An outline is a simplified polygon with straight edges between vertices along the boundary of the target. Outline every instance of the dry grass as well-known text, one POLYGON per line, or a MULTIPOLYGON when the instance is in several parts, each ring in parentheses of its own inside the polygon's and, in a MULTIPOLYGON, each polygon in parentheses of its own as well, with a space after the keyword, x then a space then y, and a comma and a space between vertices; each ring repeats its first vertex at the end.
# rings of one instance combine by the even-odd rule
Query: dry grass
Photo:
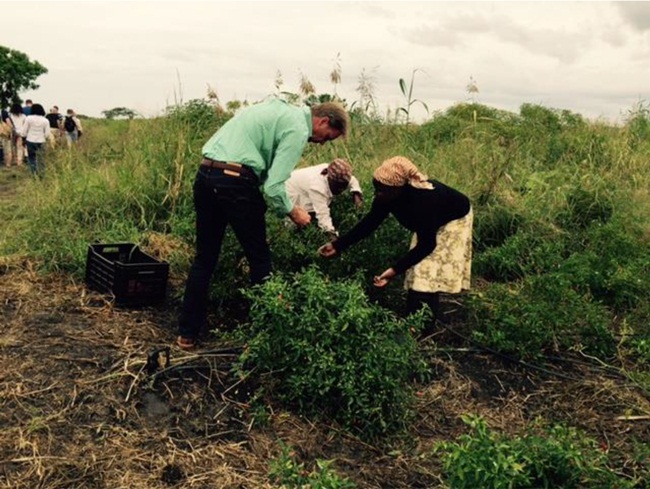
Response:
MULTIPOLYGON (((631 439, 650 440, 650 423, 646 420, 623 420, 618 416, 650 414, 650 400, 622 377, 579 363, 557 364, 557 371, 576 379, 570 380, 503 362, 499 358, 455 346, 447 332, 436 339, 443 350, 423 342, 435 378, 420 390, 417 420, 408 437, 381 445, 367 444, 327 423, 310 421, 271 405, 267 424, 255 423, 248 403, 251 386, 228 370, 238 348, 213 340, 198 354, 186 354, 171 345, 174 338, 176 303, 157 309, 115 309, 104 297, 89 292, 66 276, 40 276, 26 259, 0 260, 0 370, 0 488, 272 488, 268 480, 269 462, 280 454, 279 439, 294 447, 298 458, 310 467, 316 458, 334 460, 334 469, 353 480, 360 488, 392 488, 441 487, 438 463, 430 451, 436 441, 451 440, 467 430, 459 418, 464 413, 481 414, 492 428, 518 434, 536 417, 577 426, 618 452, 623 465, 630 465, 631 439)), ((152 239, 151 245, 164 253, 165 244, 152 239)))

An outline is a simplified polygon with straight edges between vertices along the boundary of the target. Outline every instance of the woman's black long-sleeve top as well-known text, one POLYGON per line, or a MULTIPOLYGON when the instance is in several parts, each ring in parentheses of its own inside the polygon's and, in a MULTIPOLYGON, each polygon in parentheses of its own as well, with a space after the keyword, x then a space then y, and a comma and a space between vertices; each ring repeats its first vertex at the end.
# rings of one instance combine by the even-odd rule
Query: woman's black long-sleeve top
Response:
POLYGON ((419 262, 434 251, 436 244, 436 234, 440 228, 451 221, 464 217, 470 211, 470 202, 467 196, 458 191, 435 180, 430 180, 434 187, 433 189, 421 189, 406 185, 402 192, 395 199, 388 201, 374 197, 370 211, 353 228, 333 243, 335 249, 340 253, 372 233, 392 213, 400 224, 417 235, 417 244, 392 267, 398 275, 402 273, 419 262))

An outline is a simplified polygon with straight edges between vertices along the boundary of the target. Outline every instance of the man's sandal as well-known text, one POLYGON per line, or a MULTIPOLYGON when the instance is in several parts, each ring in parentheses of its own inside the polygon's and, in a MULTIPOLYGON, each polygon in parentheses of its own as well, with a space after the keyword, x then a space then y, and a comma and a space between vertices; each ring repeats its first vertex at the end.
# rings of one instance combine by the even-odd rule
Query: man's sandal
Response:
POLYGON ((176 342, 178 347, 184 350, 192 350, 196 348, 196 341, 194 338, 190 338, 181 336, 178 336, 176 342))

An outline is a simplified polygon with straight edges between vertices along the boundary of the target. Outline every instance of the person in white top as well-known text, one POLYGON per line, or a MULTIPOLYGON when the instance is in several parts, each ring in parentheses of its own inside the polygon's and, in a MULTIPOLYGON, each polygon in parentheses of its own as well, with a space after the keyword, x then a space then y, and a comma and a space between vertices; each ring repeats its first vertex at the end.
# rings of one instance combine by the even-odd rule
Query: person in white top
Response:
POLYGON ((330 206, 333 198, 347 190, 351 192, 355 206, 359 207, 363 204, 362 192, 358 180, 352 174, 352 169, 350 163, 343 159, 336 158, 331 162, 294 170, 285 185, 288 196, 294 206, 300 206, 315 217, 320 228, 331 236, 338 236, 330 214, 330 206))
POLYGON ((11 137, 10 156, 7 166, 10 166, 12 160, 16 166, 22 165, 26 154, 21 133, 27 117, 24 115, 22 106, 17 102, 10 107, 10 117, 13 130, 11 137))
POLYGON ((26 142, 28 155, 28 164, 32 174, 36 174, 42 176, 44 169, 44 163, 41 156, 44 144, 49 138, 51 132, 49 122, 45 116, 45 111, 41 104, 33 104, 31 107, 31 115, 27 116, 26 120, 21 132, 21 135, 26 138, 26 142))

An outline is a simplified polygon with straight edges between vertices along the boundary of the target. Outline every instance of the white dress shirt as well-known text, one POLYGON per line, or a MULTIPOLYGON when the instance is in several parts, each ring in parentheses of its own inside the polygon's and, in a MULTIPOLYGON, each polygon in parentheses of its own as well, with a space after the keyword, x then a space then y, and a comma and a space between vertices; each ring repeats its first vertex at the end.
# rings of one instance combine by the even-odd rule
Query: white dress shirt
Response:
MULTIPOLYGON (((293 205, 304 208, 308 212, 315 213, 319 227, 325 231, 335 233, 336 231, 330 213, 330 205, 334 196, 331 191, 327 179, 327 175, 322 172, 328 167, 329 163, 323 163, 318 165, 294 170, 285 185, 287 194, 293 205)), ((362 193, 359 183, 356 177, 352 176, 347 189, 351 192, 355 192, 362 193)))

